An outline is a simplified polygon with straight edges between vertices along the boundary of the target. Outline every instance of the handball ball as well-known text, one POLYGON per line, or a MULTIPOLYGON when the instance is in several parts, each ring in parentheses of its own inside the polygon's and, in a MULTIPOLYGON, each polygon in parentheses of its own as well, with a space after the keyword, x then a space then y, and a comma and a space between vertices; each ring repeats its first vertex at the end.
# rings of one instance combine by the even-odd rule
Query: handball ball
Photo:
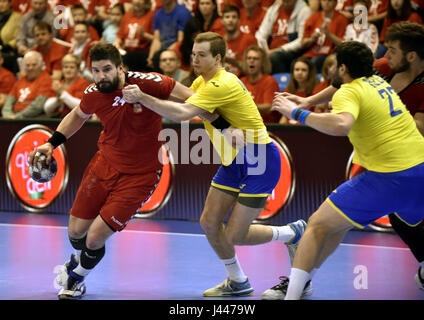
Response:
POLYGON ((33 180, 40 183, 44 183, 49 181, 53 179, 55 176, 57 172, 57 163, 53 156, 49 164, 46 164, 46 156, 43 154, 41 154, 38 160, 38 161, 34 166, 30 165, 28 169, 29 173, 29 174, 33 180))

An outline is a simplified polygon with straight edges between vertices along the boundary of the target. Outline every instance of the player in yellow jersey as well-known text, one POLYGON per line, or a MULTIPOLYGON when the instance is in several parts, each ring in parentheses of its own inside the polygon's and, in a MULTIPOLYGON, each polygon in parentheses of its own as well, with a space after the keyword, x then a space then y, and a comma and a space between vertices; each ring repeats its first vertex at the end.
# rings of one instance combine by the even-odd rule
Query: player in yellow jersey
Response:
POLYGON ((241 81, 233 74, 226 72, 223 66, 226 49, 225 40, 217 33, 207 32, 196 36, 192 52, 194 70, 199 76, 190 88, 195 92, 183 103, 157 99, 140 91, 137 86, 129 86, 123 90, 125 100, 133 103, 137 102, 174 121, 188 120, 195 116, 204 114, 205 110, 211 114, 215 111, 229 125, 243 130, 246 138, 246 146, 234 149, 215 128, 220 128, 215 119, 212 123, 205 121, 205 127, 215 148, 222 158, 222 164, 213 179, 200 220, 201 225, 210 244, 225 266, 229 276, 225 281, 203 293, 206 296, 231 296, 250 295, 253 290, 238 261, 233 245, 255 245, 278 240, 287 244, 292 257, 306 225, 302 219, 282 227, 251 224, 257 218, 265 206, 267 197, 271 194, 277 183, 280 176, 281 160, 275 145, 271 142, 255 103, 241 81), (225 226, 223 223, 230 209, 231 213, 225 226))
POLYGON ((366 168, 367 171, 344 183, 334 190, 310 218, 307 227, 296 252, 285 299, 300 299, 306 283, 310 281, 315 272, 340 243, 346 232, 355 226, 361 228, 384 215, 394 212, 409 225, 417 225, 424 217, 424 204, 422 200, 422 190, 424 190, 424 138, 419 132, 412 117, 392 87, 380 77, 373 75, 373 54, 367 46, 359 42, 351 41, 340 44, 335 51, 337 57, 338 75, 337 79, 341 86, 332 99, 332 112, 325 114, 314 113, 297 108, 295 104, 282 95, 277 95, 273 103, 273 108, 285 115, 324 133, 341 136, 347 135, 353 145, 355 154, 354 162, 366 168))

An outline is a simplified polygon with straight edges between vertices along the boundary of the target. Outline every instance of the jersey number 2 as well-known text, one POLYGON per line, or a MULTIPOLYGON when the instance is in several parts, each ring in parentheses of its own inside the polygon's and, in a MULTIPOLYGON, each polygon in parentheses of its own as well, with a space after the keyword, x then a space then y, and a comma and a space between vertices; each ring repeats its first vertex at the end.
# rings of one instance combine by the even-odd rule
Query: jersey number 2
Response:
POLYGON ((387 94, 387 96, 389 100, 390 109, 390 113, 391 117, 394 117, 402 113, 402 110, 400 110, 394 111, 393 102, 391 95, 394 91, 394 89, 390 86, 383 89, 379 90, 380 97, 384 99, 384 94, 387 94))

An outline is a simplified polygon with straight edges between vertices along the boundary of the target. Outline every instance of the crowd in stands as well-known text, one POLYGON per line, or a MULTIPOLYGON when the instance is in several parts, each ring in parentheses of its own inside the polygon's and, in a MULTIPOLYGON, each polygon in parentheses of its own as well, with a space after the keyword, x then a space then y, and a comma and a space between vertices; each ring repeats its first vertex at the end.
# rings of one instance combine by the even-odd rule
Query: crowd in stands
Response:
MULTIPOLYGON (((346 40, 358 40, 368 45, 377 59, 382 58, 387 50, 384 43, 386 30, 393 24, 404 20, 422 24, 424 16, 424 0, 418 0, 65 0, 0 0, 0 99, 1 117, 8 119, 20 119, 42 117, 62 117, 78 105, 84 90, 93 79, 89 67, 89 48, 98 41, 113 43, 121 52, 125 66, 131 71, 150 72, 160 72, 190 87, 196 76, 190 66, 191 50, 194 38, 199 32, 212 31, 221 34, 227 42, 225 68, 239 77, 249 91, 266 123, 289 123, 287 119, 270 110, 275 91, 285 91, 304 97, 310 96, 329 86, 336 71, 335 46, 346 40), (287 83, 282 89, 277 79, 283 74, 287 77, 287 83)), ((313 107, 316 112, 328 112, 332 107, 327 104, 313 107)))

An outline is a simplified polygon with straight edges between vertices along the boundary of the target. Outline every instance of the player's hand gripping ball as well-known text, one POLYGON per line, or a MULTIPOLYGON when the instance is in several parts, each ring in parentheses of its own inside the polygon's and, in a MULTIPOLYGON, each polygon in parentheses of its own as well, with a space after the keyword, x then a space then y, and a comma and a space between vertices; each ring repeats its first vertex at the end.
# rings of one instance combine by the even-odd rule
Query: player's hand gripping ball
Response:
POLYGON ((46 156, 42 153, 39 158, 37 163, 34 166, 30 165, 29 166, 28 170, 30 175, 33 180, 40 183, 44 183, 49 181, 53 179, 55 176, 57 172, 57 163, 53 156, 49 164, 46 164, 46 156))

